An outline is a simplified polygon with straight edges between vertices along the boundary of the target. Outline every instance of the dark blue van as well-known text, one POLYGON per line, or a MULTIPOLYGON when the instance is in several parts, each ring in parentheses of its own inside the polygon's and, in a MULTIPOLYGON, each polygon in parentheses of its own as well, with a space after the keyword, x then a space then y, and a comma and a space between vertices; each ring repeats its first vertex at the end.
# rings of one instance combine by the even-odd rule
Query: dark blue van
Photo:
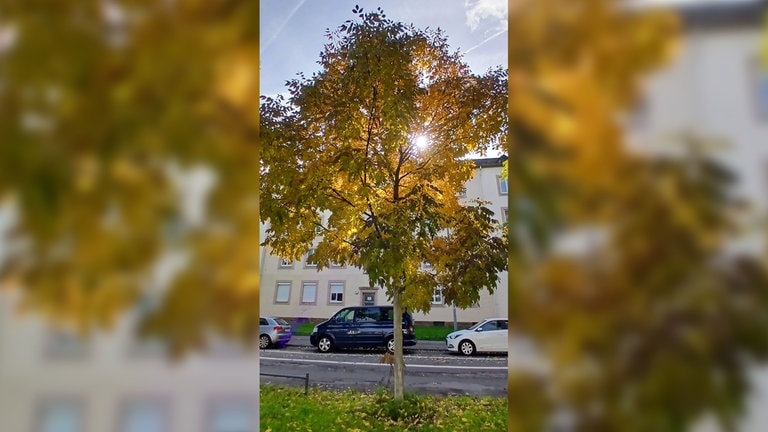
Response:
MULTIPOLYGON (((393 306, 361 306, 343 308, 328 320, 315 326, 310 336, 310 343, 321 352, 328 352, 336 348, 372 348, 381 347, 394 352, 394 315, 393 306)), ((403 316, 403 346, 412 346, 416 344, 412 316, 406 312, 403 316)))

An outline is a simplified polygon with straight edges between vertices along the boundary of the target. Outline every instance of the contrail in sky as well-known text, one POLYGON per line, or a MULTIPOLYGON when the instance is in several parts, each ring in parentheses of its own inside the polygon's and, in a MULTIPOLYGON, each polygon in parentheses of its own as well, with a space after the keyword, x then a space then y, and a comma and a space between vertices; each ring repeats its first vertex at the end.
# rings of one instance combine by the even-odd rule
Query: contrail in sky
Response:
POLYGON ((470 52, 476 49, 504 33, 507 32, 507 29, 503 29, 487 38, 478 44, 464 51, 465 54, 470 52))
POLYGON ((280 34, 286 25, 295 14, 298 10, 307 0, 301 0, 292 10, 286 18, 281 24, 277 30, 269 39, 264 45, 264 46, 261 50, 262 52, 266 51, 279 34, 280 34))

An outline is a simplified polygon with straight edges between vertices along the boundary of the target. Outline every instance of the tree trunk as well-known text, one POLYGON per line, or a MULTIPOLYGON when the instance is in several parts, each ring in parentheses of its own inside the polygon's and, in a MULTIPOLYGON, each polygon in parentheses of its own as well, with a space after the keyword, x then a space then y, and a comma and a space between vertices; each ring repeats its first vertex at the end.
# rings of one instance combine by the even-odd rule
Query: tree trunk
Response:
POLYGON ((403 345, 402 316, 403 312, 401 294, 396 292, 393 298, 394 326, 394 339, 395 343, 394 362, 394 401, 402 401, 404 398, 404 368, 403 345))

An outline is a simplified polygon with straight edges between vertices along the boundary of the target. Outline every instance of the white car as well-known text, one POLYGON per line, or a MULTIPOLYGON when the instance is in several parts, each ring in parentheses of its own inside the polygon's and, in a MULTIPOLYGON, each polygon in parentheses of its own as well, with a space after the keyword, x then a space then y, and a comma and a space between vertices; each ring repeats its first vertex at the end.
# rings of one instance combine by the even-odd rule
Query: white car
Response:
POLYGON ((508 318, 489 318, 477 323, 468 329, 452 332, 446 337, 447 349, 452 352, 458 352, 468 356, 478 352, 508 352, 508 318))

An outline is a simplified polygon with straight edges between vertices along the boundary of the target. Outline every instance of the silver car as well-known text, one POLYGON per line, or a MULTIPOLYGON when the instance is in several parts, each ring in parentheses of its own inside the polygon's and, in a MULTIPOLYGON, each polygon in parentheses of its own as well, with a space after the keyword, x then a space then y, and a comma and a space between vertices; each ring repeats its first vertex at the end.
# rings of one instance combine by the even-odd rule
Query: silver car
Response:
POLYGON ((292 336, 292 329, 290 324, 284 319, 275 317, 260 317, 260 330, 259 345, 260 349, 265 349, 273 346, 282 347, 286 345, 290 340, 292 336))

